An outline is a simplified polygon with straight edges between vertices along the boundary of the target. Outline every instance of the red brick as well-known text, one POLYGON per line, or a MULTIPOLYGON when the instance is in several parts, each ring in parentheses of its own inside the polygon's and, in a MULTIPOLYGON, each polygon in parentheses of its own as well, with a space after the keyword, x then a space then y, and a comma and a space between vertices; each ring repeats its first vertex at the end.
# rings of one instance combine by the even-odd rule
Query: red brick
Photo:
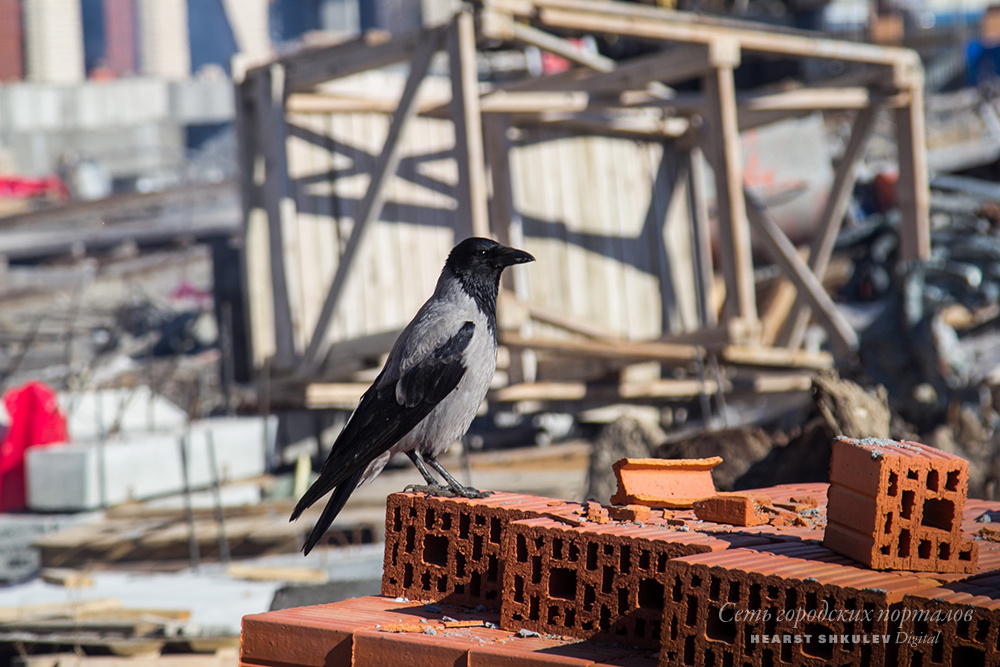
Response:
POLYGON ((615 521, 624 522, 648 522, 652 517, 652 509, 644 505, 627 505, 623 506, 610 506, 606 508, 609 518, 615 521))
MULTIPOLYGON (((681 531, 655 525, 614 524, 574 527, 542 518, 510 523, 504 541, 504 599, 501 611, 501 627, 510 630, 524 628, 535 631, 654 648, 658 646, 663 596, 662 577, 669 559, 683 555, 730 548, 730 542, 694 531, 681 531)), ((759 545, 767 542, 761 538, 755 538, 759 545)))
POLYGON ((618 481, 617 493, 610 499, 613 505, 637 504, 655 507, 691 507, 694 501, 714 496, 716 492, 710 470, 723 461, 719 456, 702 459, 621 459, 612 465, 618 481))
POLYGON ((374 630, 360 630, 353 635, 353 664, 357 667, 403 665, 415 667, 465 667, 467 663, 467 654, 470 647, 469 642, 439 635, 416 634, 406 633, 396 634, 374 630))
POLYGON ((963 513, 968 481, 968 465, 966 461, 922 444, 881 439, 857 440, 839 437, 833 443, 824 545, 873 568, 944 572, 975 573, 978 548, 962 535, 963 513))
POLYGON ((973 578, 964 583, 953 583, 912 593, 905 598, 900 610, 909 612, 900 625, 900 664, 909 665, 923 664, 928 665, 946 664, 961 667, 976 665, 1000 667, 1000 589, 995 574, 982 578, 973 578), (931 638, 930 641, 906 641, 911 638, 931 638))
POLYGON ((722 493, 708 499, 698 501, 694 503, 694 512, 696 517, 705 521, 742 526, 755 526, 769 522, 769 516, 763 511, 762 507, 770 504, 770 500, 764 496, 741 493, 722 493))

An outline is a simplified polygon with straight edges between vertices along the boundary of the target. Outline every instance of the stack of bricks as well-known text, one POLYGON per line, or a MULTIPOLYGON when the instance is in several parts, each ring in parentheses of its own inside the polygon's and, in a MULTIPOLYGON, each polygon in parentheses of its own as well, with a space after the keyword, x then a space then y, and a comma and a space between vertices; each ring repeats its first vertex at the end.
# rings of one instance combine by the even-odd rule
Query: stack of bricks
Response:
POLYGON ((860 440, 840 437, 834 440, 830 470, 825 545, 874 569, 974 573, 977 567, 978 545, 962 534, 963 508, 967 494, 968 464, 965 460, 919 443, 870 438, 860 440))

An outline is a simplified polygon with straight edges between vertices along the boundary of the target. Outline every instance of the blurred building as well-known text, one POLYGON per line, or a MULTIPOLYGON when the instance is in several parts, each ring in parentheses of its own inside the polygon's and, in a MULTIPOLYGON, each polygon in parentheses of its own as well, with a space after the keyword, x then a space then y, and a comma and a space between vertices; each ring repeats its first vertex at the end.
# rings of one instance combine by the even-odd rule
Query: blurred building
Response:
POLYGON ((0 26, 0 82, 18 81, 24 78, 23 43, 21 0, 0 0, 0 26))
POLYGON ((137 0, 138 47, 140 72, 145 75, 160 76, 169 79, 187 79, 191 73, 190 42, 188 28, 188 13, 187 0, 137 0))
POLYGON ((33 82, 52 83, 75 83, 85 79, 82 20, 80 0, 22 0, 25 65, 26 79, 33 82))
POLYGON ((114 76, 127 76, 138 72, 136 29, 136 15, 135 0, 103 0, 104 64, 114 76))

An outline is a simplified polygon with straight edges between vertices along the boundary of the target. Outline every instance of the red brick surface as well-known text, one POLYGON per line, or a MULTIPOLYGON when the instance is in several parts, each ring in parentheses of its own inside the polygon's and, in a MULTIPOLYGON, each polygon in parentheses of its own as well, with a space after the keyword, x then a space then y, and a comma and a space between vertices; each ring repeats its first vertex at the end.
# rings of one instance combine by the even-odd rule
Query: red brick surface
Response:
POLYGON ((710 470, 723 461, 719 456, 702 459, 644 459, 624 458, 612 464, 618 483, 617 492, 609 499, 612 505, 638 504, 654 507, 691 507, 694 501, 714 496, 716 492, 710 470))
POLYGON ((510 522, 520 519, 548 515, 563 516, 570 521, 585 521, 577 512, 586 512, 580 504, 522 495, 496 493, 484 499, 443 498, 407 493, 390 495, 387 502, 386 533, 382 594, 391 597, 401 596, 421 600, 445 600, 454 604, 485 605, 495 610, 500 608, 500 583, 502 579, 500 551, 502 532, 510 522))
POLYGON ((838 437, 833 443, 824 545, 875 569, 891 569, 969 573, 976 572, 977 544, 962 537, 963 508, 966 498, 969 465, 962 459, 922 444, 873 438, 860 440, 838 437))
POLYGON ((540 518, 511 523, 504 539, 504 598, 501 610, 501 627, 510 630, 521 628, 542 632, 655 648, 659 646, 659 631, 664 595, 662 580, 669 559, 684 555, 768 542, 764 538, 729 535, 720 538, 692 531, 681 531, 662 525, 614 524, 574 527, 550 519, 540 518))
POLYGON ((763 496, 741 493, 724 493, 694 503, 694 512, 697 518, 705 521, 742 526, 753 526, 768 523, 771 518, 763 508, 771 504, 769 499, 763 496))

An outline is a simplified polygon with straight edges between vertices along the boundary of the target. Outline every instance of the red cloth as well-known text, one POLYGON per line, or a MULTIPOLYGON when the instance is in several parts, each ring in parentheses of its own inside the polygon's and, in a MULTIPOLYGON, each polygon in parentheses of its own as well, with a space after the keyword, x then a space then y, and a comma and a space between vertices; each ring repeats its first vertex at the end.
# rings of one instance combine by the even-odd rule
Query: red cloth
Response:
POLYGON ((66 419, 59 410, 54 392, 42 382, 30 382, 23 386, 9 391, 2 397, 10 419, 9 427, 0 446, 0 511, 23 510, 26 506, 25 465, 25 452, 30 447, 67 441, 66 419))

